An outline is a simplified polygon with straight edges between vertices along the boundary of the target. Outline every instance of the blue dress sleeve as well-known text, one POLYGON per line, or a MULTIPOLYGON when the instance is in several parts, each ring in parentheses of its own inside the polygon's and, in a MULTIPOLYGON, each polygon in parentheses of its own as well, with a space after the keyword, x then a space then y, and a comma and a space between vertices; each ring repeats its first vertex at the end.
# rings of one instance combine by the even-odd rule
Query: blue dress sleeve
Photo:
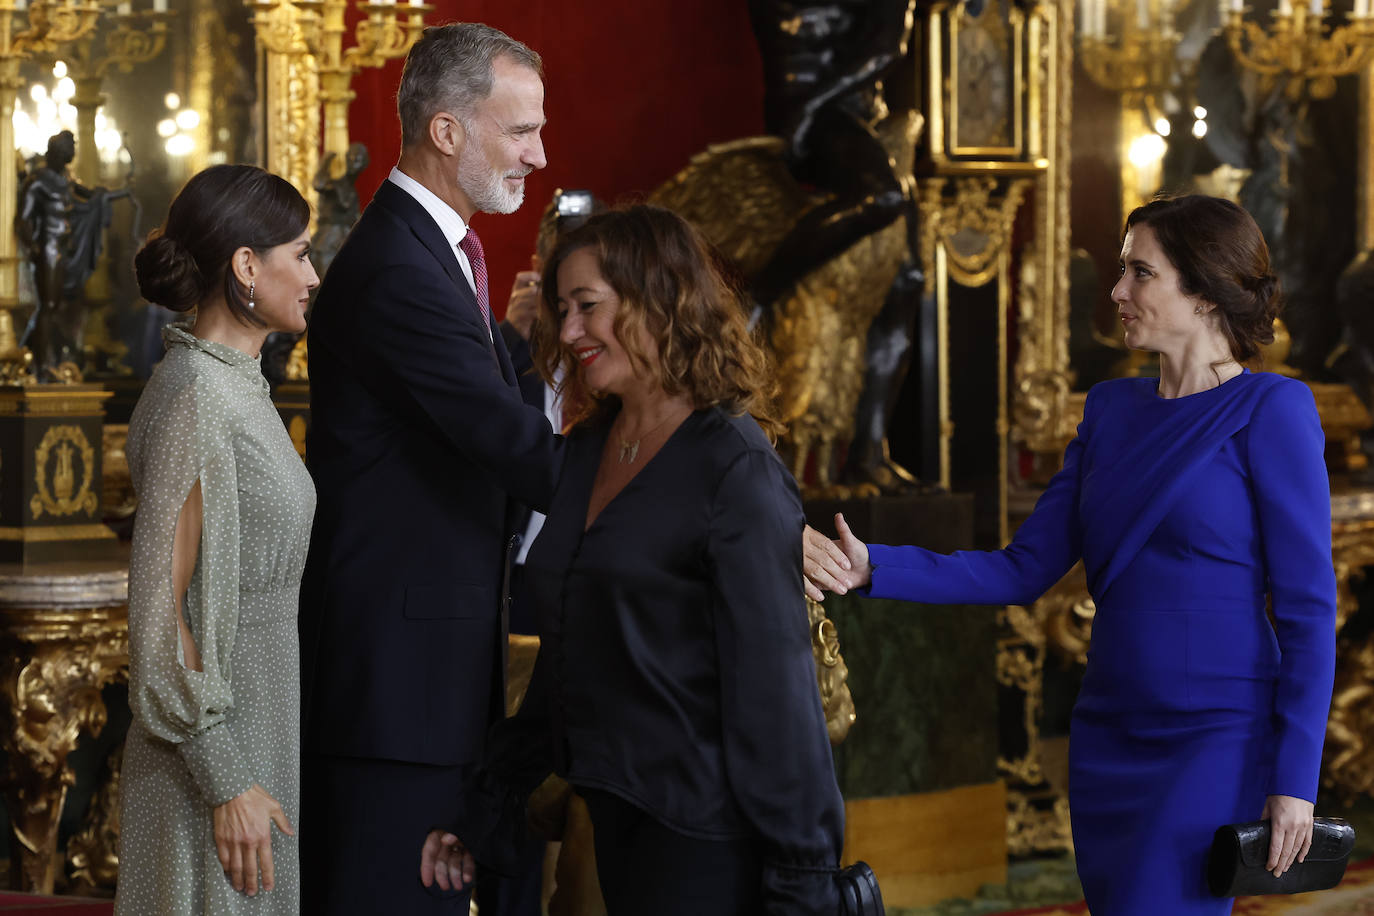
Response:
POLYGON ((1083 422, 1066 450, 1062 469, 1055 475, 1007 547, 996 551, 959 551, 948 555, 910 546, 868 545, 873 574, 869 588, 859 593, 876 598, 890 598, 936 604, 1030 604, 1063 577, 1082 555, 1082 533, 1079 514, 1079 497, 1083 460, 1099 398, 1096 389, 1088 394, 1083 422))
POLYGON ((1325 440, 1311 391, 1299 381, 1275 385, 1255 410, 1248 429, 1248 457, 1277 639, 1282 654, 1275 703, 1276 740, 1275 768, 1269 792, 1315 801, 1334 676, 1335 654, 1336 585, 1331 553, 1330 488, 1323 456, 1325 440))

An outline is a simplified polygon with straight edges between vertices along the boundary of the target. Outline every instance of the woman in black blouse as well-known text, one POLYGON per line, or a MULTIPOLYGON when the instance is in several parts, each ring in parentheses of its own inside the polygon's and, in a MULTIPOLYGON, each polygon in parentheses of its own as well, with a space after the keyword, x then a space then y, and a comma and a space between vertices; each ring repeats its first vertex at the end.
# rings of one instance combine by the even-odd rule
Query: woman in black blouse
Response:
POLYGON ((546 268, 537 345, 546 379, 562 368, 566 403, 583 406, 582 418, 570 432, 559 485, 547 521, 526 562, 526 580, 538 612, 542 648, 520 720, 543 715, 554 767, 587 801, 594 825, 599 878, 610 916, 834 915, 840 906, 834 879, 843 835, 843 812, 816 683, 800 572, 803 517, 797 487, 769 444, 779 425, 770 413, 766 360, 748 334, 740 303, 716 271, 696 230, 667 209, 638 206, 594 217, 562 240, 546 268))

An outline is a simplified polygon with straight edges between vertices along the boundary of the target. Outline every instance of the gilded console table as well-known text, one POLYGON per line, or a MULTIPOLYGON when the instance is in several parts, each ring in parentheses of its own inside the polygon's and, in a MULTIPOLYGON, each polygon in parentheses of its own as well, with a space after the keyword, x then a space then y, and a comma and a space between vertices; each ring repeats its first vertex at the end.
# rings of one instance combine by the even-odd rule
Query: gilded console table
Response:
POLYGON ((4 694, 0 715, 0 743, 7 756, 3 795, 10 819, 10 888, 50 894, 61 863, 57 851, 58 826, 68 787, 75 781, 66 761, 83 730, 98 733, 104 726, 107 712, 100 694, 103 687, 127 676, 127 556, 105 561, 0 566, 0 691, 4 694))

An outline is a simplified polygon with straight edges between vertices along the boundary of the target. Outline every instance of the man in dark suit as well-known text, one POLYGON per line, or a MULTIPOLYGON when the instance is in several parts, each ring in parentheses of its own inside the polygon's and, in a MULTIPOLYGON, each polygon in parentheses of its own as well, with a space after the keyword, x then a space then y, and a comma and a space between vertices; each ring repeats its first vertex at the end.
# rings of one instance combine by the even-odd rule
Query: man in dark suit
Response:
POLYGON ((417 851, 431 826, 456 824, 478 839, 492 830, 491 816, 470 784, 489 724, 502 714, 505 631, 501 592, 514 501, 544 509, 553 492, 557 439, 541 411, 524 406, 502 335, 493 332, 482 250, 468 222, 476 212, 512 212, 523 200, 525 174, 542 167, 543 87, 539 57, 526 46, 487 26, 462 24, 429 29, 408 55, 397 98, 402 130, 402 155, 335 259, 313 310, 311 336, 312 427, 307 447, 319 502, 302 591, 300 626, 304 690, 301 840, 305 914, 467 914, 468 892, 423 888, 416 877, 417 851))

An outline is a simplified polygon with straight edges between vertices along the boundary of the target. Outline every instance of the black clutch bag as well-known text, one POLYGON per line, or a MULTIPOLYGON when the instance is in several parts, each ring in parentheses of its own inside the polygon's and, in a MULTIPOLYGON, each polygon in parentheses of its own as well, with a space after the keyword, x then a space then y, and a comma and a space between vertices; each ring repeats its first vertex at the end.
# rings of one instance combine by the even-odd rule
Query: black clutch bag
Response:
POLYGON ((871 868, 865 862, 859 861, 841 870, 836 877, 840 890, 841 903, 839 916, 885 916, 885 910, 877 880, 871 868))
POLYGON ((1314 819, 1312 844, 1304 862, 1296 862, 1280 878, 1265 869, 1270 849, 1270 821, 1261 821, 1223 826, 1216 831, 1210 851, 1207 868, 1208 884, 1212 894, 1219 897, 1298 893, 1328 889, 1337 885, 1343 877, 1355 839, 1354 828, 1344 819, 1319 817, 1314 819))

